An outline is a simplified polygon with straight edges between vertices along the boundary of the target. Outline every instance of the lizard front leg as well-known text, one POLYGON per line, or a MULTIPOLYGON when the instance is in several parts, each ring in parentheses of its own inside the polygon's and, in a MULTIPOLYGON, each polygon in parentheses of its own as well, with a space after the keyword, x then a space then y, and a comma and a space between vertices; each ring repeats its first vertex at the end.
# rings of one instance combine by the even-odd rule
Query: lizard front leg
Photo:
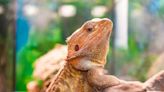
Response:
POLYGON ((111 75, 106 75, 107 71, 106 71, 101 67, 95 67, 91 69, 90 69, 87 74, 87 78, 90 85, 95 87, 98 88, 102 89, 113 86, 120 84, 120 83, 119 79, 111 75))
POLYGON ((142 83, 138 81, 128 81, 120 80, 120 84, 115 86, 109 87, 104 89, 103 92, 147 92, 147 91, 144 86, 143 83, 142 83))

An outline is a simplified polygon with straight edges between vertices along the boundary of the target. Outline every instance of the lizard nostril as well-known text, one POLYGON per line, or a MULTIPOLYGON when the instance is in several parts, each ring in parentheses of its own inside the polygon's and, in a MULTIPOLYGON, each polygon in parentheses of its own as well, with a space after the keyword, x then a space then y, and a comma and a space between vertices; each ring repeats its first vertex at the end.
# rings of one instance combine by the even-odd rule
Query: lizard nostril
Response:
POLYGON ((79 50, 79 45, 75 45, 75 46, 74 50, 77 51, 79 50))

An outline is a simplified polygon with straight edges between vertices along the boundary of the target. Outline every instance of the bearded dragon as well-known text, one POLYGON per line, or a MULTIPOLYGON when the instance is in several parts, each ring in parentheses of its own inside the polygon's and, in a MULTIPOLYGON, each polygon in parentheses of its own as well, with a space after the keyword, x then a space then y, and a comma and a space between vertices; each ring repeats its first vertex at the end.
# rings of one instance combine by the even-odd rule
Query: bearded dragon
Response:
POLYGON ((59 71, 51 82, 46 92, 96 92, 98 91, 98 87, 106 87, 119 84, 119 81, 114 77, 109 75, 105 75, 103 68, 106 63, 106 58, 109 46, 109 40, 112 30, 113 25, 111 20, 110 20, 106 18, 101 19, 97 18, 88 21, 85 23, 78 29, 69 37, 67 38, 68 52, 66 60, 67 61, 65 65, 59 71))

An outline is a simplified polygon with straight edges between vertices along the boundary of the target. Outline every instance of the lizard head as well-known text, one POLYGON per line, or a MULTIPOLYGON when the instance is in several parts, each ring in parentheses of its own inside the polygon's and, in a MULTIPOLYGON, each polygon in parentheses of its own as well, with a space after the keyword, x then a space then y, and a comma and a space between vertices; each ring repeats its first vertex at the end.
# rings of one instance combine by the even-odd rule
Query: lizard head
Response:
POLYGON ((67 38, 68 50, 67 61, 72 63, 72 64, 77 66, 78 68, 82 70, 86 70, 90 68, 92 64, 93 65, 104 66, 106 62, 106 58, 109 46, 109 40, 112 30, 113 24, 111 20, 106 18, 101 19, 97 18, 90 20, 85 23, 71 35, 71 36, 67 38), (86 67, 83 67, 84 66, 86 67))

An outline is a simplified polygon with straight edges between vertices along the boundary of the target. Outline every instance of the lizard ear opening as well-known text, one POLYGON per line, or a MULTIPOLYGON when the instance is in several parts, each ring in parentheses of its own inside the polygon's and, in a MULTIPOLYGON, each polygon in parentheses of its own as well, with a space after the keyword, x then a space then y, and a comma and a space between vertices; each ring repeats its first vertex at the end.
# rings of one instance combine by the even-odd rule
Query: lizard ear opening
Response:
POLYGON ((83 49, 80 49, 78 45, 75 45, 74 50, 76 51, 74 53, 70 54, 69 53, 66 60, 70 60, 76 58, 80 56, 84 56, 83 55, 82 51, 83 53, 83 49))
POLYGON ((74 50, 77 51, 80 49, 79 46, 80 45, 75 45, 74 50))

